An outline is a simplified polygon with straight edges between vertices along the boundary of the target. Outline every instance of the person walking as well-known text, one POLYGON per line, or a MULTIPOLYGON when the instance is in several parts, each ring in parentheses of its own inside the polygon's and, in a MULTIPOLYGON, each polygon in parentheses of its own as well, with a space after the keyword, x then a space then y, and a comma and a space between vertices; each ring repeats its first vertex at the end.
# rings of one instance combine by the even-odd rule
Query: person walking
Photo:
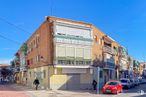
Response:
POLYGON ((97 90, 97 82, 94 80, 93 79, 92 85, 94 90, 97 90))
POLYGON ((40 83, 38 79, 36 78, 33 83, 35 85, 35 89, 38 90, 38 86, 40 83))

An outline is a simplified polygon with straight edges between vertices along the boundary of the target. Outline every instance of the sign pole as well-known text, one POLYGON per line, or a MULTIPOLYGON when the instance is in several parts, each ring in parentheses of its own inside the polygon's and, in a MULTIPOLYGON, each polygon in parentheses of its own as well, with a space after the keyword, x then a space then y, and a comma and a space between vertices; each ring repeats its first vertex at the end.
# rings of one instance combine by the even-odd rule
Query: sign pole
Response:
POLYGON ((101 93, 100 92, 100 81, 99 83, 100 79, 99 81, 100 76, 99 78, 100 72, 100 67, 97 67, 97 94, 101 93))

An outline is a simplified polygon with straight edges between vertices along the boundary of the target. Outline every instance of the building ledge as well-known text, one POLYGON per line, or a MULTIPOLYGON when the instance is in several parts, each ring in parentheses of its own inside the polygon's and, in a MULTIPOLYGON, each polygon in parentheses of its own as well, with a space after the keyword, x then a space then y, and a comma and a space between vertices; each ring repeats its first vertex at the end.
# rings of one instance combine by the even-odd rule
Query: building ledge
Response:
POLYGON ((54 65, 54 67, 59 68, 92 68, 92 66, 88 65, 54 65))

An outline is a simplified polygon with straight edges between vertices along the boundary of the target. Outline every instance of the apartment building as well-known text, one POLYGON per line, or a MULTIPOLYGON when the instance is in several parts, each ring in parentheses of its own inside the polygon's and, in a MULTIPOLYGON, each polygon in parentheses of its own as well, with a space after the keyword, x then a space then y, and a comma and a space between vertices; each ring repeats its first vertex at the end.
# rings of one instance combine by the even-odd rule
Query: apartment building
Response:
POLYGON ((116 79, 129 77, 129 70, 134 75, 134 70, 137 75, 138 69, 137 65, 133 65, 134 63, 133 59, 128 57, 128 50, 122 46, 110 37, 91 24, 82 22, 53 17, 47 17, 46 19, 40 26, 32 35, 21 48, 17 54, 16 60, 19 64, 18 66, 20 70, 16 74, 19 78, 20 83, 22 81, 28 85, 31 86, 35 78, 39 78, 41 88, 44 89, 83 89, 92 89, 92 82, 94 78, 100 86, 99 85, 100 89, 108 80, 112 79, 116 79))
POLYGON ((128 78, 128 63, 129 65, 128 56, 128 51, 125 47, 121 46, 119 47, 119 51, 120 57, 119 55, 120 65, 119 63, 120 67, 119 76, 121 78, 128 78))
POLYGON ((118 49, 120 45, 114 40, 110 37, 104 33, 100 31, 100 30, 93 26, 92 25, 93 29, 93 38, 92 53, 93 69, 93 79, 97 80, 97 82, 98 82, 100 86, 99 85, 100 89, 108 80, 113 79, 118 79, 119 69, 118 70, 119 64, 119 51, 118 49))
POLYGON ((39 78, 41 84, 41 88, 60 89, 87 89, 92 88, 92 71, 91 66, 92 56, 92 31, 91 24, 69 20, 52 17, 47 17, 45 22, 38 28, 32 36, 28 39, 27 44, 28 48, 27 59, 27 63, 29 68, 28 71, 28 85, 32 85, 33 81, 36 77, 39 78))
POLYGON ((27 49, 27 45, 25 42, 20 48, 15 55, 15 59, 13 60, 11 64, 15 66, 12 68, 16 68, 12 71, 14 71, 16 83, 20 83, 25 85, 27 82, 27 68, 26 59, 27 49))

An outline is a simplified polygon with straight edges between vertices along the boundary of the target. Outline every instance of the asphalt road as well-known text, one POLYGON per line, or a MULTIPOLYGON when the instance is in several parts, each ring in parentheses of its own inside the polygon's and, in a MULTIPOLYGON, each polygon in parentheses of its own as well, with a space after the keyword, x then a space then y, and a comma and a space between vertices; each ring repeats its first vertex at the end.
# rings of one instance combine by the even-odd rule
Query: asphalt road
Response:
POLYGON ((119 93, 118 95, 112 94, 96 94, 95 92, 91 91, 72 91, 58 90, 54 91, 48 90, 37 90, 37 91, 33 89, 27 87, 21 86, 14 84, 13 85, 5 84, 6 85, 2 84, 4 85, 0 85, 0 97, 146 97, 146 84, 142 84, 133 88, 129 89, 127 89, 123 90, 123 93, 119 93))

